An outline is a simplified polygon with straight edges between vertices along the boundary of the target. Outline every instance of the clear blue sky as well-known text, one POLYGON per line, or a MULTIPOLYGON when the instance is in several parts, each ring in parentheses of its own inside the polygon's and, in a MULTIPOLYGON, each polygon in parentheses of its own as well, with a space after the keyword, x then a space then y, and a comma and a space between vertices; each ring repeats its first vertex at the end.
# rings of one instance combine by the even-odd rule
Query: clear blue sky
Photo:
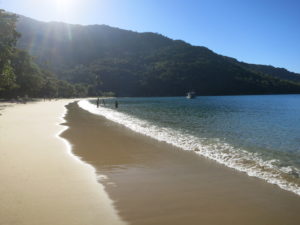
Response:
POLYGON ((245 62, 270 65, 287 68, 292 71, 300 73, 300 0, 0 0, 0 8, 43 21, 61 21, 78 24, 106 24, 112 26, 141 32, 148 31, 157 32, 174 39, 181 39, 194 45, 205 46, 219 54, 233 57, 245 62))

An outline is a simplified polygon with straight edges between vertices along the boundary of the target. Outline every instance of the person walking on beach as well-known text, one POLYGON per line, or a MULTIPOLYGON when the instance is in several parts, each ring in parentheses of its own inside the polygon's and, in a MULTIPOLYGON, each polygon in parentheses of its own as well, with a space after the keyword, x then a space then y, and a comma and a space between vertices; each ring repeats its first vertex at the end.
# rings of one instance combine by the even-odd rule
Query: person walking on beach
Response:
POLYGON ((98 96, 97 103, 97 108, 99 108, 100 100, 98 96))
POLYGON ((118 108, 118 101, 116 99, 115 104, 115 108, 118 108))

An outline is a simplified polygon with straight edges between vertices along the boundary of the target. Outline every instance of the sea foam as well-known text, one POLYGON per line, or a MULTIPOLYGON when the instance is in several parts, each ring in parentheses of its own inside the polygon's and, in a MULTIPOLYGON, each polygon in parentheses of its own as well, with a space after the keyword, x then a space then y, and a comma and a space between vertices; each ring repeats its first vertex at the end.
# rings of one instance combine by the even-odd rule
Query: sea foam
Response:
POLYGON ((291 179, 289 175, 294 174, 300 175, 299 169, 291 166, 279 167, 276 159, 270 160, 263 160, 258 153, 252 153, 242 149, 234 147, 217 138, 213 140, 206 138, 201 138, 190 135, 181 130, 176 130, 171 128, 158 126, 150 122, 151 121, 142 120, 131 115, 101 106, 98 108, 87 100, 82 100, 77 103, 81 108, 91 113, 103 116, 107 119, 123 125, 132 130, 155 139, 161 141, 171 144, 184 150, 193 150, 195 153, 213 160, 226 166, 246 173, 250 176, 261 178, 269 183, 278 185, 281 188, 294 193, 300 196, 300 188, 299 179, 291 179))

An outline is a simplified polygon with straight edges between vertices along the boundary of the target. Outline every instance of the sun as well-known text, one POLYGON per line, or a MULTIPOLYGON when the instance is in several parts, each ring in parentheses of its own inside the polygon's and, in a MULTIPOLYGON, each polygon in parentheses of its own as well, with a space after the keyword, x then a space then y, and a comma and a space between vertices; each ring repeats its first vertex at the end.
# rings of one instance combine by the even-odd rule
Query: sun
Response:
POLYGON ((72 6, 72 0, 55 0, 57 8, 60 10, 66 10, 72 6))
POLYGON ((74 18, 78 17, 78 14, 75 12, 79 12, 77 11, 80 10, 80 6, 83 6, 86 0, 48 0, 46 1, 51 1, 51 4, 53 8, 53 17, 55 14, 56 20, 63 21, 70 21, 70 18, 74 18))

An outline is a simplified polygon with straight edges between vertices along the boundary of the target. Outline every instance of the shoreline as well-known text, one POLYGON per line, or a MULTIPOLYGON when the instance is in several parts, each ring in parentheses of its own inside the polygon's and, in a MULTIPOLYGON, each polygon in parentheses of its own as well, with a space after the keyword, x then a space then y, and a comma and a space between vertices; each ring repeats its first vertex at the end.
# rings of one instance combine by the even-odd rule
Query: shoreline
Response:
POLYGON ((124 223, 118 216, 116 211, 113 207, 113 203, 104 190, 103 184, 98 183, 94 168, 73 154, 70 143, 59 135, 68 129, 64 124, 64 117, 67 112, 65 105, 76 100, 67 100, 30 102, 26 104, 12 104, 12 107, 6 107, 1 111, 0 126, 1 135, 0 140, 0 175, 1 179, 0 194, 1 198, 0 207, 0 224, 19 225, 49 225, 55 224, 62 225, 111 224, 119 225, 124 223))
POLYGON ((245 174, 197 155, 193 152, 187 152, 137 133, 104 118, 81 109, 76 103, 67 106, 68 110, 66 117, 67 124, 70 128, 61 135, 73 145, 73 152, 83 160, 91 164, 108 178, 100 180, 113 201, 121 217, 131 224, 141 225, 180 224, 263 224, 279 224, 298 224, 300 220, 300 198, 293 193, 283 190, 276 186, 254 177, 250 177, 245 174))
MULTIPOLYGON (((186 145, 187 139, 180 137, 185 135, 180 132, 173 131, 172 129, 164 128, 162 133, 165 135, 160 135, 160 128, 155 126, 144 127, 144 121, 130 116, 123 113, 103 107, 99 110, 92 104, 86 100, 78 101, 79 106, 91 113, 102 116, 109 120, 122 125, 133 131, 151 138, 171 145, 186 151, 190 151, 193 149, 200 157, 204 157, 213 160, 218 163, 241 172, 245 173, 249 176, 257 177, 271 184, 274 184, 278 186, 282 189, 294 193, 300 197, 300 183, 296 181, 293 182, 287 178, 283 172, 274 168, 272 164, 272 160, 267 161, 258 156, 244 150, 236 151, 233 146, 225 142, 221 142, 213 146, 206 147, 204 142, 202 146, 202 140, 194 136, 189 136, 189 141, 195 144, 191 145, 186 145), (223 149, 225 145, 227 151, 219 151, 219 149, 223 149), (240 163, 243 161, 248 163, 240 163)), ((292 169, 298 170, 295 168, 291 168, 292 169)))

